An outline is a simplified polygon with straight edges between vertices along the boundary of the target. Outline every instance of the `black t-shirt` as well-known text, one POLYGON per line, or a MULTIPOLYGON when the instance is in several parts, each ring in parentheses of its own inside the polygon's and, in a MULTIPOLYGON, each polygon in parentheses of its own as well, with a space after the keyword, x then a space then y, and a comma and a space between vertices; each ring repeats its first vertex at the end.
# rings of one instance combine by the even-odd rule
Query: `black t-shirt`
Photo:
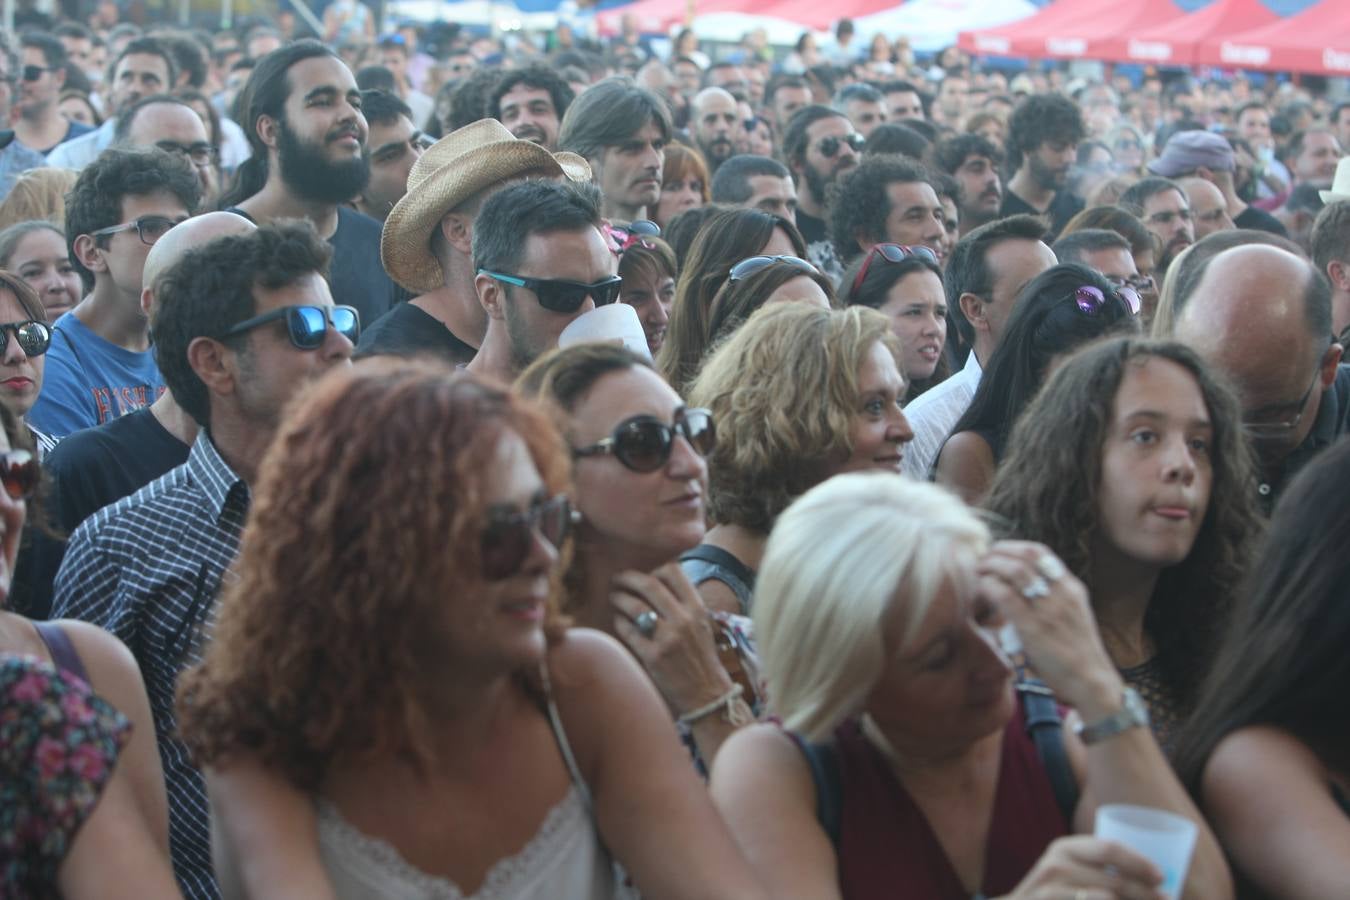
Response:
MULTIPOLYGON (((44 463, 51 480, 51 489, 44 503, 52 526, 68 535, 88 516, 137 490, 186 461, 191 447, 177 439, 161 425, 147 406, 96 427, 73 432, 45 456, 44 463)), ((15 598, 14 608, 31 617, 46 619, 50 611, 53 580, 64 554, 65 543, 33 531, 23 550, 24 562, 15 568, 25 575, 22 596, 15 598)))
POLYGON ((1248 205, 1234 220, 1234 224, 1241 229, 1252 229, 1265 231, 1283 237, 1288 237, 1287 229, 1278 219, 1271 214, 1254 206, 1248 205))
MULTIPOLYGON (((338 226, 329 241, 333 249, 328 276, 329 287, 335 304, 352 306, 357 309, 363 326, 374 322, 397 304, 411 298, 410 294, 395 283, 383 269, 380 255, 381 223, 349 207, 338 206, 338 226)), ((225 209, 255 222, 254 218, 238 207, 225 209)))
POLYGON ((355 355, 358 359, 377 355, 410 356, 425 354, 434 355, 455 365, 468 364, 473 358, 477 351, 453 334, 447 326, 419 307, 410 303, 401 303, 364 329, 355 355))
POLYGON ((1001 218, 1021 214, 1043 216, 1048 221, 1051 232, 1044 240, 1048 244, 1052 243, 1072 217, 1085 208, 1085 202, 1066 190, 1058 191, 1047 210, 1043 213, 1029 204, 1010 190, 1006 190, 999 213, 1001 218))

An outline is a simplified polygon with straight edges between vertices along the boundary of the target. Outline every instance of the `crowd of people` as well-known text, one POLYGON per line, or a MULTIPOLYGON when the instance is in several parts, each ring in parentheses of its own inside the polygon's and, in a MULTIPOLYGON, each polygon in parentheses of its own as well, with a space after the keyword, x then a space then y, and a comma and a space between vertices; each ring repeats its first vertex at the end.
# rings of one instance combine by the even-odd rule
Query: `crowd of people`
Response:
POLYGON ((578 14, 540 40, 406 24, 385 32, 361 0, 332 1, 313 35, 291 13, 214 32, 124 22, 110 0, 84 22, 24 10, 0 57, 0 448, 0 897, 614 898, 1139 900, 1162 897, 1165 873, 1134 849, 1093 835, 1098 809, 1121 802, 1171 811, 1197 827, 1183 898, 1337 898, 1350 886, 1350 625, 1340 538, 1350 530, 1350 388, 1350 102, 1317 82, 1146 72, 1079 78, 1052 66, 1007 72, 952 48, 920 61, 902 36, 862 42, 848 22, 776 54, 757 30, 732 47, 640 34, 633 16, 606 42, 578 14))

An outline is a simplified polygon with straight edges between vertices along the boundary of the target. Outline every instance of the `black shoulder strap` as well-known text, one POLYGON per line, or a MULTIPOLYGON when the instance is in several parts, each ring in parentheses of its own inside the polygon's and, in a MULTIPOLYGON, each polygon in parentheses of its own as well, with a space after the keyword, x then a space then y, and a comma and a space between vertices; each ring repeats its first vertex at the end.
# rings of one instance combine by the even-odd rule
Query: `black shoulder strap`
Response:
POLYGON ((812 743, 794 733, 789 733, 807 761, 811 772, 817 795, 817 819, 835 847, 838 848, 842 815, 842 785, 839 760, 834 742, 812 743))
POLYGON ((1052 691, 1042 682, 1021 672, 1016 686, 1023 705, 1026 731, 1036 747, 1039 758, 1049 778, 1058 805, 1068 827, 1072 830, 1074 813, 1078 799, 1078 785, 1063 742, 1063 724, 1052 691))

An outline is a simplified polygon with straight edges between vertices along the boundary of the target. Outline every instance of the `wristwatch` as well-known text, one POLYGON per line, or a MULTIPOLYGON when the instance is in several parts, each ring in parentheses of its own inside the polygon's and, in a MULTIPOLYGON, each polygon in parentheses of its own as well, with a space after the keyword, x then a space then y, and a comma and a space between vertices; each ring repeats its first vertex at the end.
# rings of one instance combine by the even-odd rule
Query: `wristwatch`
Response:
POLYGON ((1091 725, 1077 724, 1076 733, 1085 745, 1090 745, 1101 742, 1136 727, 1148 727, 1150 723, 1148 707, 1134 688, 1127 686, 1123 690, 1121 710, 1091 725))

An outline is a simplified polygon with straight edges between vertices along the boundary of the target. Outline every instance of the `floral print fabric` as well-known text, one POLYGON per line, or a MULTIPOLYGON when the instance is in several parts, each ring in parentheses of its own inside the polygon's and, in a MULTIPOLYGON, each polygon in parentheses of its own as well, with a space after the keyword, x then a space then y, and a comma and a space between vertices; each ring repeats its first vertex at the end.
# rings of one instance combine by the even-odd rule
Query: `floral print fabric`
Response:
POLYGON ((56 896, 56 875, 78 829, 92 811, 113 770, 119 752, 129 736, 130 725, 126 718, 92 691, 83 680, 30 657, 0 654, 0 898, 56 896))

